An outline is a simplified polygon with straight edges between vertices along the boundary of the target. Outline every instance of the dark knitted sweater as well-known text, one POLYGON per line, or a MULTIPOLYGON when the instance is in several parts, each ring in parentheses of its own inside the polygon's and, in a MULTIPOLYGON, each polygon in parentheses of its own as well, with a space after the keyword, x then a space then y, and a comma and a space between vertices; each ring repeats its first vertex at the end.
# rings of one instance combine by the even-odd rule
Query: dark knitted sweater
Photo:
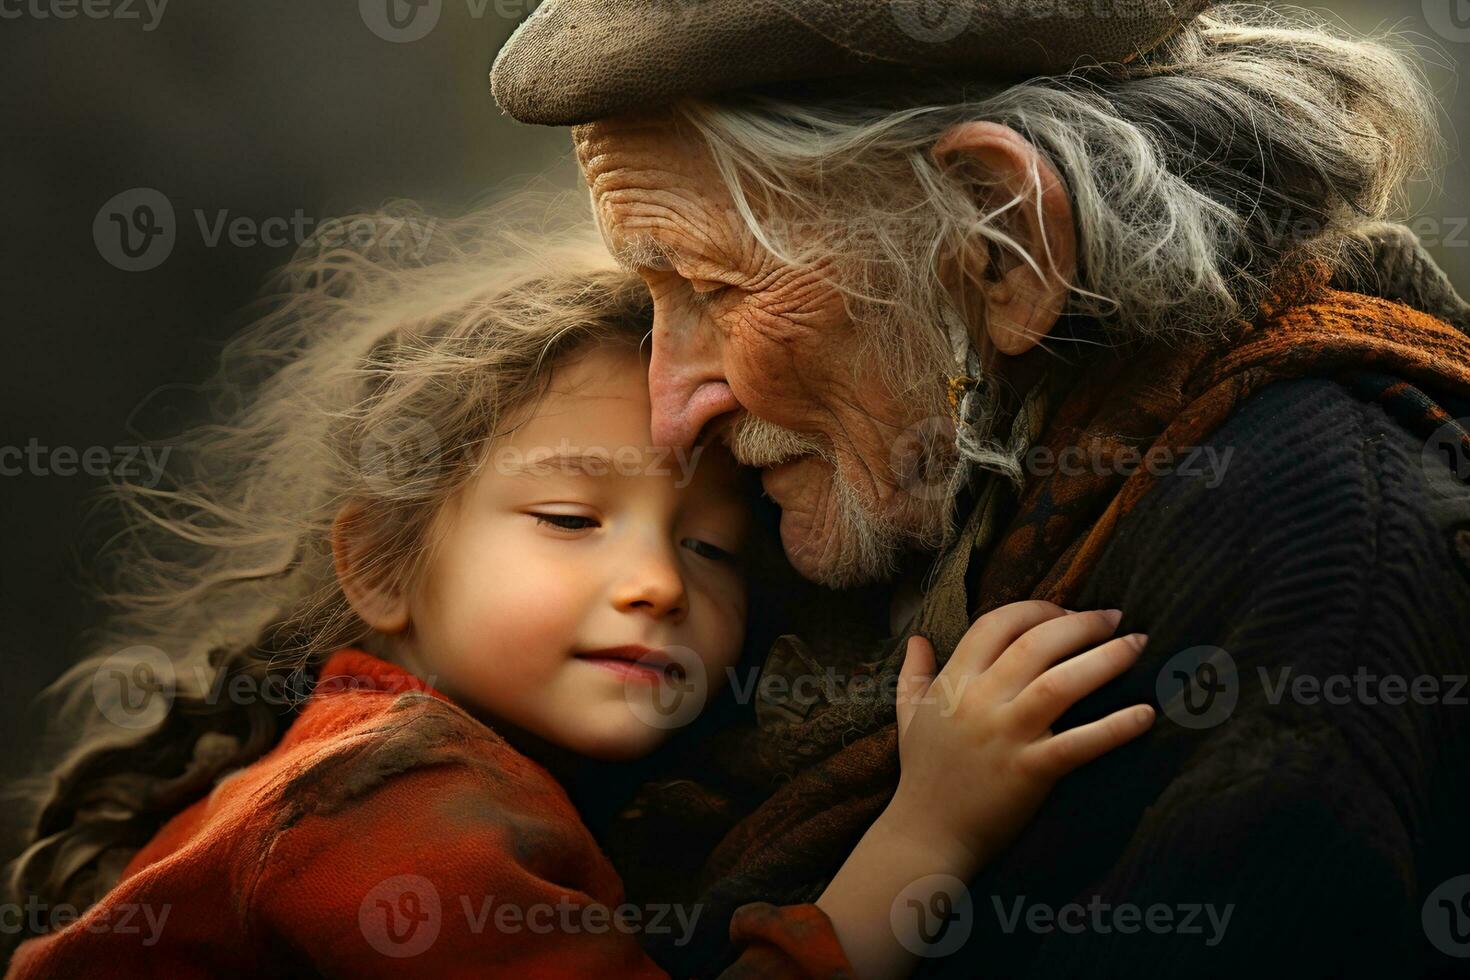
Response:
POLYGON ((922 964, 916 976, 1236 976, 1263 968, 1273 975, 1421 975, 1458 966, 1429 943, 1420 917, 1426 896, 1444 881, 1470 871, 1466 750, 1470 662, 1470 486, 1394 419, 1334 381, 1308 379, 1272 384, 1248 400, 1207 442, 1220 454, 1232 452, 1223 482, 1212 489, 1199 477, 1166 476, 1121 523, 1077 608, 1122 608, 1121 633, 1146 629, 1152 640, 1138 666, 1057 723, 1060 729, 1129 704, 1154 700, 1161 669, 1178 652, 1206 644, 1226 651, 1239 701, 1227 717, 1214 726, 1189 729, 1164 712, 1148 737, 1080 770, 1061 783, 1021 839, 973 884, 973 934, 960 953, 922 964))
MULTIPOLYGON (((1253 969, 1300 976, 1465 973, 1438 946, 1470 954, 1470 864, 1465 675, 1470 667, 1470 436, 1451 419, 1470 419, 1470 311, 1427 260, 1381 261, 1421 250, 1410 237, 1386 235, 1365 242, 1378 281, 1319 288, 1321 269, 1282 270, 1258 316, 1221 342, 1133 350, 1094 359, 1027 442, 1054 455, 1083 449, 1082 471, 1037 472, 1010 502, 983 491, 957 502, 961 533, 926 572, 923 602, 902 631, 925 633, 944 658, 980 612, 1019 598, 1046 597, 1075 609, 1122 607, 1121 631, 1147 631, 1152 641, 1139 664, 1057 722, 1060 730, 1139 702, 1161 705, 1161 717, 1148 735, 1063 779, 1019 839, 947 906, 939 900, 894 909, 894 922, 950 956, 920 960, 917 976, 1227 976, 1253 969), (1084 463, 1091 445, 1122 461, 1121 448, 1202 448, 1228 463, 1219 482, 1190 472, 1133 480, 1084 463), (1225 684, 1229 711, 1203 726, 1187 713, 1205 688, 1225 684), (1184 663, 1203 647, 1213 655, 1202 667, 1184 663), (1453 438, 1426 442, 1437 426, 1453 438)), ((647 787, 609 842, 622 843, 619 869, 647 895, 695 896, 711 910, 709 929, 685 948, 659 948, 654 956, 675 972, 711 975, 735 956, 716 928, 725 911, 749 900, 814 901, 897 785, 897 735, 883 685, 858 684, 897 675, 903 640, 872 619, 883 593, 815 596, 763 663, 763 675, 787 681, 838 666, 838 681, 805 698, 757 693, 755 717, 704 743, 674 779, 647 787), (711 854, 702 867, 670 860, 682 852, 711 854)), ((985 793, 956 773, 954 793, 985 793)))

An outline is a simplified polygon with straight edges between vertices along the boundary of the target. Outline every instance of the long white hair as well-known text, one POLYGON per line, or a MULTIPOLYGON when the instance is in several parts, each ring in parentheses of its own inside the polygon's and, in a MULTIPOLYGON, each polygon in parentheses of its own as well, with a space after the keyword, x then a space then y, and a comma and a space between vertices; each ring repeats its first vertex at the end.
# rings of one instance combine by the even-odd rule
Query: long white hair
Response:
POLYGON ((958 79, 812 85, 798 96, 746 93, 680 103, 680 114, 705 142, 744 222, 766 248, 789 262, 834 261, 833 284, 844 293, 868 355, 858 360, 902 393, 929 387, 951 359, 944 325, 958 316, 976 337, 983 310, 966 310, 941 277, 942 257, 1011 252, 1041 272, 1048 258, 1022 252, 1011 229, 1019 199, 998 199, 976 168, 944 168, 930 153, 939 136, 951 126, 980 119, 1008 125, 1029 139, 1059 171, 1070 193, 1078 236, 1079 266, 1067 312, 1093 318, 1116 340, 1218 332, 1257 304, 1273 271, 1286 256, 1337 259, 1343 242, 1359 228, 1392 215, 1410 177, 1430 173, 1439 147, 1434 102, 1411 53, 1390 39, 1359 38, 1303 11, 1274 12, 1254 4, 1220 6, 1159 48, 1130 64, 1094 67, 1008 86, 958 79))

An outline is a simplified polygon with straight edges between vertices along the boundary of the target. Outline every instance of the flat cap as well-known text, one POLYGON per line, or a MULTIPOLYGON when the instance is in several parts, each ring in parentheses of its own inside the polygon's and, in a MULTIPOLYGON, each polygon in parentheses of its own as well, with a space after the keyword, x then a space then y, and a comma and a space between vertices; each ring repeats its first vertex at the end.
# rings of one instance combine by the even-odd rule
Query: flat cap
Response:
POLYGON ((1211 0, 545 0, 517 29, 498 54, 490 74, 493 94, 502 110, 524 123, 574 125, 691 96, 703 96, 758 85, 910 70, 971 73, 980 78, 1006 79, 1065 72, 1080 64, 1125 62, 1152 48, 1201 12, 1211 0))

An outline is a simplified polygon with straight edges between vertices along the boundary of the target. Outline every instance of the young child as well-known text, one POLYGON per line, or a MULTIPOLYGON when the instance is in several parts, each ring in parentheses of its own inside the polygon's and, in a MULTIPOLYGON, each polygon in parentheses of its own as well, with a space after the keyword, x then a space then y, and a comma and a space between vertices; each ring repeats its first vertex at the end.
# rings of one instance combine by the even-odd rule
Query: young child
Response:
MULTIPOLYGON (((748 480, 718 445, 672 455, 652 446, 642 340, 650 328, 648 299, 587 240, 491 249, 489 232, 471 221, 437 230, 442 253, 410 268, 387 257, 312 252, 290 266, 286 301, 226 354, 247 373, 250 396, 189 438, 192 478, 171 489, 122 488, 134 536, 113 644, 64 679, 99 717, 52 784, 31 846, 12 868, 11 892, 38 911, 8 977, 664 977, 636 940, 651 911, 623 905, 622 884, 566 793, 578 758, 621 763, 646 756, 686 727, 742 664, 748 606, 746 571, 757 539, 748 480), (69 903, 86 911, 73 921, 54 913, 69 903)), ((1118 618, 1023 602, 980 620, 936 679, 932 649, 912 641, 904 673, 900 713, 902 777, 893 801, 816 904, 742 906, 728 928, 743 953, 730 976, 901 976, 914 960, 889 927, 890 906, 909 882, 939 872, 967 879, 1016 833, 1060 774, 1142 733, 1153 717, 1143 706, 1053 737, 1046 729, 1065 708, 1129 666, 1140 644, 1135 637, 1107 642, 1118 618), (961 768, 988 789, 982 800, 953 799, 951 775, 961 768)))

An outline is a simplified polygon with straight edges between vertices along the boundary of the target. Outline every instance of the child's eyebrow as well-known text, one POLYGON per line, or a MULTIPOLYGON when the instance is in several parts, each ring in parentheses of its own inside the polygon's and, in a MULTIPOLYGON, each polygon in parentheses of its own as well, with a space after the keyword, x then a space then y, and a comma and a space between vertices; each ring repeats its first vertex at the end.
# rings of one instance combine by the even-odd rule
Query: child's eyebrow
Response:
POLYGON ((563 452, 497 460, 496 470, 502 475, 542 477, 560 473, 568 475, 595 477, 617 474, 612 456, 605 452, 592 450, 584 452, 563 452))

